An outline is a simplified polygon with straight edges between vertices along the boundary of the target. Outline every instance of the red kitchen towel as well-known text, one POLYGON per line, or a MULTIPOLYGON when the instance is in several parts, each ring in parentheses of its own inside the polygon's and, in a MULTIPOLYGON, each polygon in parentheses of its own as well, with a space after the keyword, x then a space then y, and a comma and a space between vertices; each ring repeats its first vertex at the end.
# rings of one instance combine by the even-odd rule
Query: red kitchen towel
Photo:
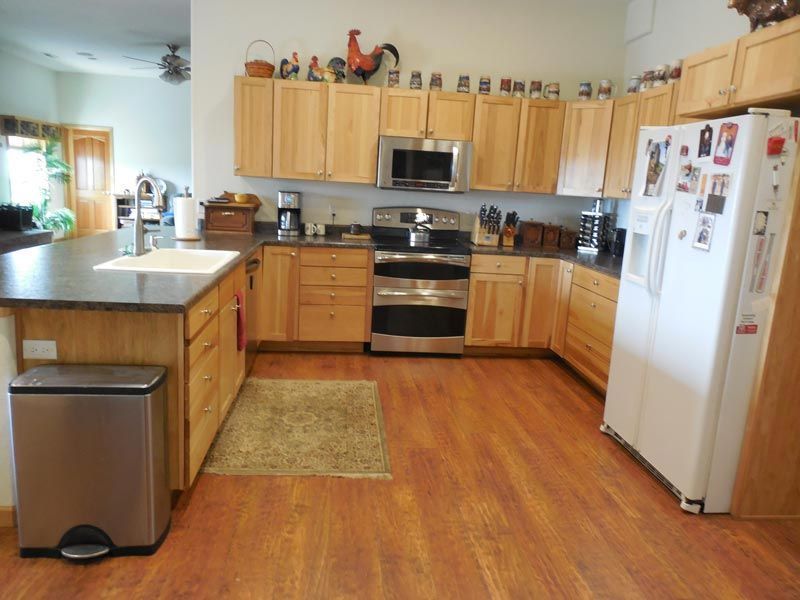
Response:
POLYGON ((236 292, 237 303, 240 309, 237 312, 237 347, 238 351, 244 350, 247 344, 247 337, 245 315, 245 296, 243 291, 240 290, 236 292))

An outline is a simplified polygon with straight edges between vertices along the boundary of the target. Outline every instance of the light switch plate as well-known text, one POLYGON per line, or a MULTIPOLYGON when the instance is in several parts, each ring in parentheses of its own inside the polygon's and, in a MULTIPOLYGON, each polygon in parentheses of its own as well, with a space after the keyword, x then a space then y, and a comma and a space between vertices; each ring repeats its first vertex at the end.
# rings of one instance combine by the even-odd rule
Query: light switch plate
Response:
POLYGON ((56 341, 52 340, 22 340, 23 359, 44 360, 57 360, 57 348, 56 341))

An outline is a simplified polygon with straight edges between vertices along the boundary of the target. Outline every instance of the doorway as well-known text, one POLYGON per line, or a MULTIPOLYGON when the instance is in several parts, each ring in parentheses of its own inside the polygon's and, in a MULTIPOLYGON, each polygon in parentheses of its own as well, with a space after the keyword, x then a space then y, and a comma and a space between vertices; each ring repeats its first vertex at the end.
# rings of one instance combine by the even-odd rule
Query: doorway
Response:
POLYGON ((65 144, 66 160, 74 168, 74 175, 69 186, 68 205, 76 214, 76 235, 80 237, 110 231, 116 229, 116 200, 112 194, 113 186, 113 137, 111 128, 97 127, 79 127, 65 126, 65 144))

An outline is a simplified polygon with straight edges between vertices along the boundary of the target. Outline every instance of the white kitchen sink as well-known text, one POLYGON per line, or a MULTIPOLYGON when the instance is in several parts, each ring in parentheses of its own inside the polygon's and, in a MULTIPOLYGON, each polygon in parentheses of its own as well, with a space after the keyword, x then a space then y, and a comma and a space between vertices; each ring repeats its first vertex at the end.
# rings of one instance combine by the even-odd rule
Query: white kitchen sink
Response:
POLYGON ((185 274, 213 274, 238 256, 239 252, 233 251, 165 248, 153 250, 141 256, 124 256, 93 266, 95 271, 122 271, 185 274))

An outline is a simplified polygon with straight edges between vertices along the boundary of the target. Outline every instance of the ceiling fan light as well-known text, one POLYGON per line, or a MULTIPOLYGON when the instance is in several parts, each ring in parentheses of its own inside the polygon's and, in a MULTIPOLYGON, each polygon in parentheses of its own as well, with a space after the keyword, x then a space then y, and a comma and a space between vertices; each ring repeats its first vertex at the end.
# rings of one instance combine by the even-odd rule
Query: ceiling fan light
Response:
POLYGON ((177 85, 181 83, 185 80, 182 75, 171 70, 165 70, 159 77, 161 80, 174 85, 177 85))

